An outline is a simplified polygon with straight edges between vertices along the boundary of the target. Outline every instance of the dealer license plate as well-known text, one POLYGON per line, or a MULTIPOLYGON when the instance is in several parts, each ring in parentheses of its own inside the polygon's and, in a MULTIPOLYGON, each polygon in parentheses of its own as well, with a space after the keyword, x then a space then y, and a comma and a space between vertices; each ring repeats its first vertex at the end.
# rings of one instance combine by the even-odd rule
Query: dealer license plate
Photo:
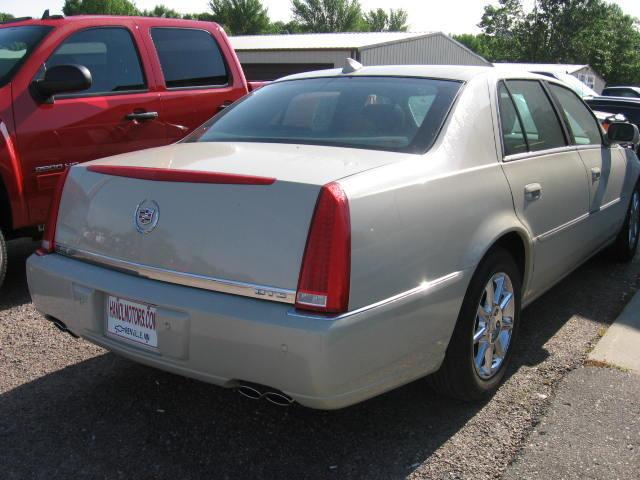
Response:
POLYGON ((157 348, 158 344, 157 338, 156 321, 156 307, 149 305, 128 300, 113 296, 108 296, 107 309, 107 331, 112 334, 141 344, 157 348))

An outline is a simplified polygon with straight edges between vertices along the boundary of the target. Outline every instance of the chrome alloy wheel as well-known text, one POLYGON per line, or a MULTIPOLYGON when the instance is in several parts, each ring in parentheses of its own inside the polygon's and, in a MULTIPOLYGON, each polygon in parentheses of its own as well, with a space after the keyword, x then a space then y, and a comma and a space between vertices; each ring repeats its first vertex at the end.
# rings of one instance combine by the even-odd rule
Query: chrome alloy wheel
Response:
MULTIPOLYGON (((512 338, 515 309, 515 301, 512 281, 506 273, 500 272, 495 274, 487 284, 480 300, 477 310, 473 335, 473 362, 476 373, 484 380, 490 379, 498 372, 504 361, 512 338)), ((638 197, 638 205, 640 208, 640 197, 638 197)))
POLYGON ((633 247, 637 239, 640 228, 640 195, 637 190, 634 190, 631 201, 631 204, 629 214, 629 224, 628 233, 629 247, 633 247))

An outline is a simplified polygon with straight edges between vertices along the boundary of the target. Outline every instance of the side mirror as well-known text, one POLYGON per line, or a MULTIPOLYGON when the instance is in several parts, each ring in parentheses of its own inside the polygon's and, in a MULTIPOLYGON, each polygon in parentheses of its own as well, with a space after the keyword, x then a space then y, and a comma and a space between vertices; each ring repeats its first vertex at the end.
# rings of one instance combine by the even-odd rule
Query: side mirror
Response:
POLYGON ((640 142, 640 134, 637 126, 630 123, 614 122, 609 125, 609 128, 607 134, 608 139, 611 144, 633 145, 634 149, 637 149, 640 142))
POLYGON ((80 65, 58 65, 47 69, 43 79, 34 81, 32 86, 40 100, 45 103, 52 103, 54 95, 58 94, 85 90, 91 87, 92 83, 92 79, 90 71, 84 66, 80 65))

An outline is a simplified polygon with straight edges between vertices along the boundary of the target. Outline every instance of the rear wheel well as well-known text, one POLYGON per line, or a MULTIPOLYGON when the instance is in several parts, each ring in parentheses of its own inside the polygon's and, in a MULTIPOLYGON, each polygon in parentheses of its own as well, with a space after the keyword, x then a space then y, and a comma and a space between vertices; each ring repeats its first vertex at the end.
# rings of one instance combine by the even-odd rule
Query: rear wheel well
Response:
POLYGON ((501 248, 507 251, 513 258, 518 268, 521 275, 521 283, 524 284, 527 261, 526 250, 524 241, 520 235, 516 232, 509 232, 498 239, 491 247, 490 251, 496 248, 501 248))

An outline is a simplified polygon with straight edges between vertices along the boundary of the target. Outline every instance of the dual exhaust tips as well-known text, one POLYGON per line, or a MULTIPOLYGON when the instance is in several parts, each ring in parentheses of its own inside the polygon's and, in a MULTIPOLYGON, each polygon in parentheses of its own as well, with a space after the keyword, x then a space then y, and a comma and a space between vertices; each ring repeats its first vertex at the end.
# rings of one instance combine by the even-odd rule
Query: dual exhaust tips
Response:
POLYGON ((247 398, 254 400, 259 400, 263 399, 275 405, 283 407, 291 406, 294 402, 292 398, 282 392, 259 385, 245 382, 240 382, 236 389, 239 394, 247 398))

